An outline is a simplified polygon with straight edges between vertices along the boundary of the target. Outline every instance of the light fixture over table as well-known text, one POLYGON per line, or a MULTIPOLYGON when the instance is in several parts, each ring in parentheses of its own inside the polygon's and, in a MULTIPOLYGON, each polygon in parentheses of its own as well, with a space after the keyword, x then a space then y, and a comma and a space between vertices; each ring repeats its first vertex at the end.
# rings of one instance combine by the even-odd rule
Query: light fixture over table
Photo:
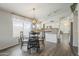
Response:
POLYGON ((37 23, 37 19, 35 17, 35 8, 33 8, 34 16, 33 20, 32 21, 33 24, 36 24, 37 23))

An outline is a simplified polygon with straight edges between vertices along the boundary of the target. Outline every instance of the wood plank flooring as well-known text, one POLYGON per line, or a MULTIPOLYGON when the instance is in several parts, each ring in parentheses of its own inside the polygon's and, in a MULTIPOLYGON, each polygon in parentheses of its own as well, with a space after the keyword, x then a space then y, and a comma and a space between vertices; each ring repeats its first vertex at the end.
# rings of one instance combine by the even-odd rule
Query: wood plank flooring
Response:
MULTIPOLYGON (((13 47, 0 51, 0 56, 74 56, 74 55, 69 45, 62 43, 54 44, 56 43, 46 42, 45 47, 46 48, 42 50, 38 53, 33 53, 29 54, 27 50, 27 46, 26 45, 24 46, 23 47, 21 50, 20 45, 17 45, 13 47)), ((76 49, 74 48, 74 50, 78 50, 76 49)), ((76 53, 77 53, 77 52, 76 51, 76 53)))

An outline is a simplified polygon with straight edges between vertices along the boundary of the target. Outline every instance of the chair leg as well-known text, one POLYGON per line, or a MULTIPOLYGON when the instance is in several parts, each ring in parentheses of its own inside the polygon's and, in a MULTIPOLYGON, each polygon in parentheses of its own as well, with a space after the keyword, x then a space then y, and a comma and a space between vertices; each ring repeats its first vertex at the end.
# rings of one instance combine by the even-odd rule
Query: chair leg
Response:
POLYGON ((42 43, 45 49, 45 44, 43 39, 42 43))
POLYGON ((41 51, 40 50, 40 48, 37 48, 37 52, 41 51))
POLYGON ((22 50, 23 43, 21 43, 21 48, 22 50))
POLYGON ((31 49, 28 49, 28 53, 31 54, 31 49))

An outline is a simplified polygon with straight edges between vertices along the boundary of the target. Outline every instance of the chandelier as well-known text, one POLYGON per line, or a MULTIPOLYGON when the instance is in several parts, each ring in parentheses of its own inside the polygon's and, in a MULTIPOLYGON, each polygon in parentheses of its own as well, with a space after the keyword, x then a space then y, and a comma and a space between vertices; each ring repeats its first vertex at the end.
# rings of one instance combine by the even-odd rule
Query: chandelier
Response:
POLYGON ((33 8, 34 16, 33 20, 32 21, 33 24, 36 24, 37 23, 37 19, 35 17, 35 8, 33 8))

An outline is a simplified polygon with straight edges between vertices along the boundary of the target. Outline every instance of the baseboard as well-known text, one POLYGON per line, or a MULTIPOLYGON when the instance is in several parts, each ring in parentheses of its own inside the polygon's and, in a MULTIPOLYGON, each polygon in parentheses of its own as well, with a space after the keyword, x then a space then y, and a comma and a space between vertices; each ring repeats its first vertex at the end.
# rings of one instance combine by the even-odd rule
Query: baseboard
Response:
POLYGON ((20 44, 16 44, 11 46, 10 46, 6 48, 0 50, 1 51, 3 51, 15 46, 19 45, 20 44))

